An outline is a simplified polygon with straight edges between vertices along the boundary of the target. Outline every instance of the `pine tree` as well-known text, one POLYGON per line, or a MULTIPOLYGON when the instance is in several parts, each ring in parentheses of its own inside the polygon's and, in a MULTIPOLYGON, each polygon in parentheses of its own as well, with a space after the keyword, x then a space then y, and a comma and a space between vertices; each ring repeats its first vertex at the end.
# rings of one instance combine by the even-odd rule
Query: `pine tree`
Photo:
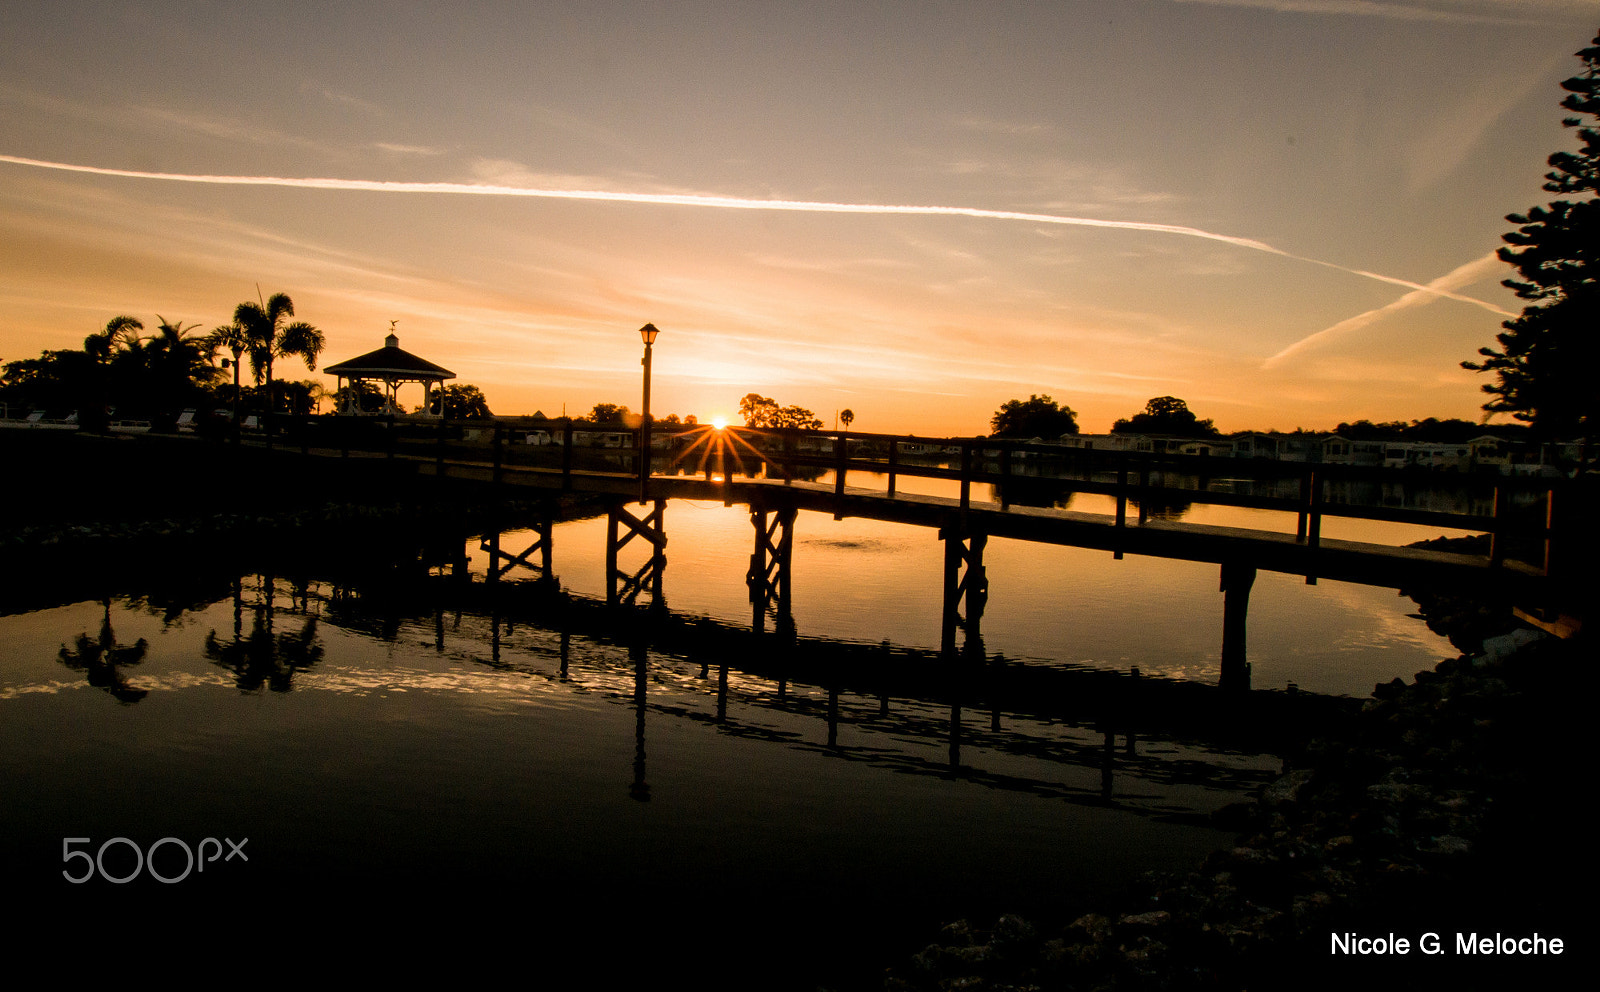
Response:
POLYGON ((1482 406, 1488 412, 1508 412, 1546 436, 1589 436, 1600 399, 1595 378, 1600 355, 1600 217, 1600 55, 1599 36, 1577 56, 1584 61, 1584 72, 1562 83, 1569 94, 1560 105, 1582 116, 1564 119, 1565 126, 1577 128, 1582 150, 1551 154, 1544 190, 1573 196, 1505 218, 1520 228, 1503 236, 1508 245, 1498 251, 1500 259, 1514 266, 1521 278, 1503 281, 1527 304, 1520 316, 1503 322, 1504 332, 1496 336, 1501 349, 1479 348, 1482 362, 1462 362, 1464 369, 1496 373, 1497 381, 1482 387, 1492 398, 1482 406))

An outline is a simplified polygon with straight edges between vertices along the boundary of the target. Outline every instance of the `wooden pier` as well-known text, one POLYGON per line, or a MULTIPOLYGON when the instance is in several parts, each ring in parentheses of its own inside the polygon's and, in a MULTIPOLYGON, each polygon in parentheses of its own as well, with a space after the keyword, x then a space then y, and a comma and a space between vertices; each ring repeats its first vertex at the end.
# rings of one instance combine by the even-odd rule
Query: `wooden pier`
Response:
MULTIPOLYGON (((1395 588, 1465 589, 1514 602, 1525 617, 1559 633, 1576 630, 1594 601, 1595 491, 1591 480, 1505 479, 1179 456, 1154 457, 985 438, 938 439, 845 432, 717 430, 707 427, 654 436, 662 447, 645 460, 636 449, 612 447, 617 431, 563 420, 538 433, 511 423, 322 418, 291 425, 282 436, 231 446, 236 456, 366 464, 389 485, 438 487, 493 505, 577 494, 603 501, 608 518, 607 599, 613 606, 661 602, 667 557, 666 502, 673 499, 713 500, 748 507, 754 536, 747 579, 755 629, 772 616, 786 625, 798 510, 929 528, 945 543, 940 644, 947 654, 963 643, 978 643, 989 589, 983 558, 988 540, 1002 538, 1216 564, 1224 600, 1220 680, 1226 687, 1250 684, 1245 637, 1250 591, 1260 570, 1395 588), (1468 554, 1324 538, 1321 526, 1330 517, 1402 522, 1491 535, 1486 554, 1468 554), (1479 487, 1482 513, 1356 502, 1350 492, 1397 483, 1479 487), (1292 513, 1296 532, 1189 523, 1159 517, 1155 509, 1174 504, 1226 505, 1292 513), (1109 497, 1114 512, 1090 513, 1044 505, 1080 492, 1109 497), (955 495, 936 496, 903 491, 907 478, 940 479, 955 495), (1247 491, 1216 491, 1207 478, 1250 483, 1247 491), (624 567, 623 560, 630 545, 644 548, 642 564, 624 567), (974 498, 974 487, 988 484, 998 497, 992 501, 974 498)), ((552 582, 555 512, 550 508, 533 527, 535 539, 526 549, 506 548, 501 532, 484 536, 491 580, 523 567, 552 582)), ((221 445, 186 438, 200 459, 221 445)), ((135 443, 178 443, 146 436, 135 443)))

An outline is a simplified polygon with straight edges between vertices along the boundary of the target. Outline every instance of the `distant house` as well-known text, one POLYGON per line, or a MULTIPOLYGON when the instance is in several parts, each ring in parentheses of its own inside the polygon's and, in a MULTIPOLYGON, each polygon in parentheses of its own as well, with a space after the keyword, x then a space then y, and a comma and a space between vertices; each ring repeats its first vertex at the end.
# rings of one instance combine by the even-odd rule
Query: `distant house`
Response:
POLYGON ((1391 442, 1386 445, 1383 466, 1389 468, 1420 468, 1436 470, 1467 471, 1471 466, 1471 447, 1466 443, 1412 442, 1391 442))
POLYGON ((1277 435, 1253 432, 1232 435, 1232 455, 1237 458, 1251 458, 1276 459, 1278 455, 1278 440, 1277 435))
POLYGON ((1233 447, 1231 439, 1220 437, 1198 438, 1164 434, 1113 433, 1109 434, 1063 434, 1058 441, 1062 446, 1087 450, 1157 454, 1176 454, 1208 457, 1225 457, 1232 454, 1233 447))

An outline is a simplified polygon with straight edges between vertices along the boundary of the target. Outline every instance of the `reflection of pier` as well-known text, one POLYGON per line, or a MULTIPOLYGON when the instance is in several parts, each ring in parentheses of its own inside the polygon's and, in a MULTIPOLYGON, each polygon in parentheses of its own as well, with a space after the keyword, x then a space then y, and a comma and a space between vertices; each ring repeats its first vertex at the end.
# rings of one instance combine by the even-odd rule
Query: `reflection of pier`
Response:
MULTIPOLYGON (((559 678, 569 678, 569 653, 574 637, 624 648, 636 659, 640 651, 693 660, 705 680, 716 667, 716 712, 726 712, 731 670, 747 697, 761 697, 782 708, 805 707, 800 685, 825 691, 830 701, 816 710, 829 721, 829 740, 837 738, 841 695, 871 700, 875 716, 889 718, 892 696, 945 707, 960 726, 960 714, 987 714, 996 731, 1002 711, 1097 727, 1118 735, 1179 737, 1229 749, 1269 751, 1304 735, 1308 726, 1339 717, 1349 702, 1309 694, 1265 691, 1231 692, 1200 682, 1173 681, 1073 665, 1038 665, 988 654, 972 639, 956 654, 797 635, 791 625, 764 632, 718 620, 661 609, 631 610, 568 594, 541 583, 507 583, 469 578, 462 562, 444 563, 446 573, 423 582, 413 573, 336 589, 325 614, 325 622, 393 638, 403 617, 433 627, 436 648, 445 650, 447 630, 460 630, 470 617, 490 625, 472 636, 485 642, 489 666, 505 665, 504 650, 515 628, 534 628, 554 634, 551 650, 560 657, 559 678)), ((948 741, 954 756, 962 742, 955 735, 948 741)), ((614 678, 632 678, 618 667, 614 678)))
POLYGON ((462 574, 335 590, 323 615, 327 624, 368 631, 398 631, 402 618, 416 630, 433 627, 437 648, 494 669, 516 671, 615 699, 633 710, 634 744, 629 796, 650 801, 646 759, 648 722, 680 718, 714 726, 719 733, 773 743, 902 773, 958 777, 991 788, 1157 815, 1186 815, 1181 808, 1145 803, 1140 788, 1115 787, 1116 779, 1238 792, 1269 780, 1271 770, 1221 756, 1275 753, 1349 714, 1351 701, 1305 694, 1225 691, 1215 686, 1068 666, 1039 666, 966 652, 954 655, 767 632, 661 609, 622 611, 601 601, 567 596, 543 584, 475 581, 462 574))

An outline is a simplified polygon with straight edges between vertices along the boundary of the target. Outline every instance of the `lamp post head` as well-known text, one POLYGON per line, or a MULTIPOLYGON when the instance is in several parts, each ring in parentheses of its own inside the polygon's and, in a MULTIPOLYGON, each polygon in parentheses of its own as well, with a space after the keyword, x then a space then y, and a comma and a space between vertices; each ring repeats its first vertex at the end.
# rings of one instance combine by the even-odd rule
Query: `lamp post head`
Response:
POLYGON ((659 333, 659 329, 652 323, 647 323, 639 331, 644 344, 648 346, 653 344, 654 341, 659 333))

